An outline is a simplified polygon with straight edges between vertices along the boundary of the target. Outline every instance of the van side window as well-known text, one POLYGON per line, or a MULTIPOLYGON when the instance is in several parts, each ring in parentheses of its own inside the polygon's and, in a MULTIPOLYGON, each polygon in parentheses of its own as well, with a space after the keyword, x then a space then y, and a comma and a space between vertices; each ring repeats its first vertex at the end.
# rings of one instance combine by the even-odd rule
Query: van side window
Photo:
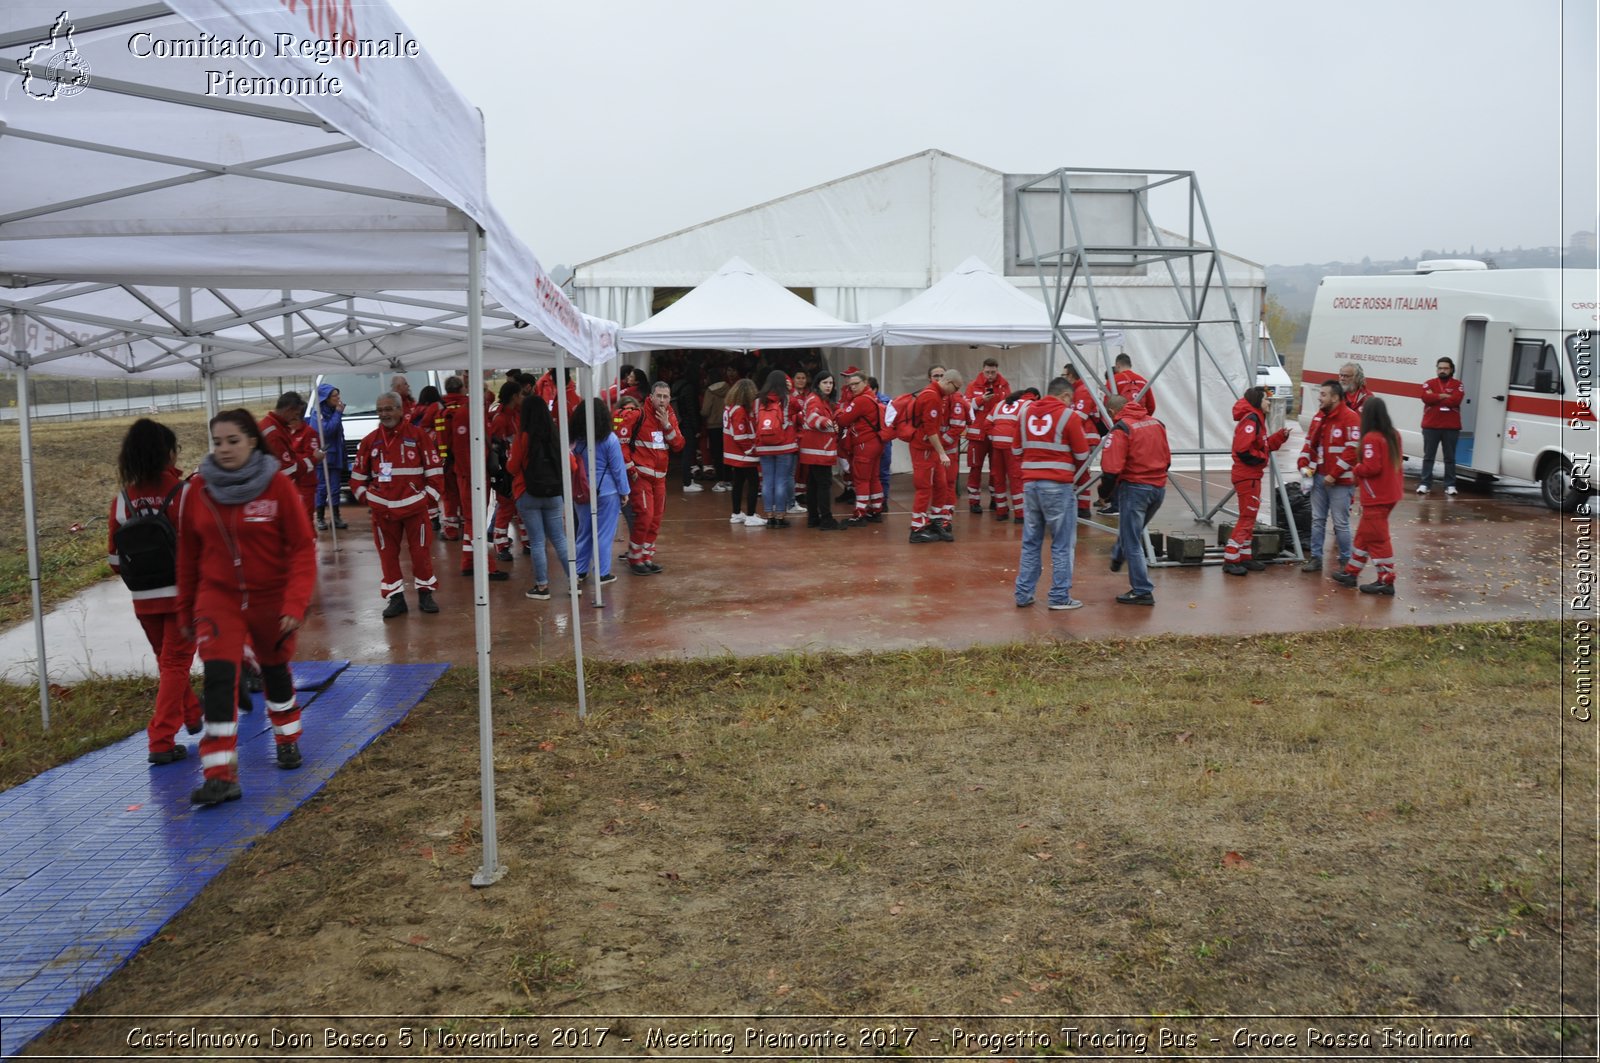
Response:
POLYGON ((1559 361, 1552 345, 1540 340, 1519 339, 1514 342, 1510 384, 1510 388, 1546 394, 1557 394, 1563 391, 1559 361))

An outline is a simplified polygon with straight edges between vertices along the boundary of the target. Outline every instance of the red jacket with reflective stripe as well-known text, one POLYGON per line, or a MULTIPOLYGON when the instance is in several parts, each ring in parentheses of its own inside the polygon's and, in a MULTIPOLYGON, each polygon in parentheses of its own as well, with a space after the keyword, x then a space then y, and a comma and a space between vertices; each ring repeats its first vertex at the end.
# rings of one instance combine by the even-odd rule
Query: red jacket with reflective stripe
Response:
POLYGON ((754 453, 755 433, 750 411, 738 406, 726 406, 723 412, 723 457, 726 464, 743 468, 756 467, 760 460, 754 453))
POLYGON ((964 392, 969 412, 969 422, 965 435, 970 440, 983 440, 988 438, 989 423, 995 411, 1012 390, 1003 375, 998 373, 991 384, 979 371, 979 375, 968 385, 964 392))
POLYGON ((302 476, 313 475, 314 464, 308 452, 303 452, 295 437, 295 431, 273 410, 261 418, 258 426, 268 453, 278 460, 283 471, 294 481, 298 483, 302 476))
POLYGON ((1361 438, 1361 459, 1354 471, 1360 485, 1360 502, 1364 505, 1393 505, 1400 500, 1403 486, 1401 469, 1398 463, 1391 462, 1388 442, 1382 433, 1373 431, 1361 438))
POLYGON ((1421 390, 1421 397, 1424 407, 1420 426, 1425 429, 1459 430, 1462 426, 1460 410, 1464 400, 1464 385, 1453 377, 1443 381, 1436 376, 1423 383, 1421 390))
MULTIPOLYGON (((938 382, 930 382, 913 400, 911 411, 913 438, 908 442, 914 452, 918 452, 925 458, 933 454, 931 439, 936 435, 942 436, 945 411, 945 398, 942 387, 938 382)), ((947 445, 946 454, 951 449, 947 445)))
POLYGON ((801 418, 799 440, 799 462, 803 465, 817 465, 832 466, 837 462, 838 434, 833 411, 821 396, 811 391, 805 397, 801 407, 801 418))
POLYGON ((666 408, 668 427, 663 428, 651 402, 636 411, 627 411, 620 434, 625 456, 637 475, 660 479, 666 478, 670 454, 682 450, 685 443, 675 412, 669 404, 666 408))
POLYGON ((1166 487, 1171 459, 1170 447, 1164 424, 1150 415, 1139 403, 1130 400, 1122 410, 1120 418, 1113 424, 1101 457, 1101 467, 1104 472, 1118 476, 1119 482, 1143 484, 1159 487, 1166 487))
POLYGON ((954 455, 957 451, 959 442, 970 426, 970 408, 966 397, 957 391, 946 397, 944 406, 945 422, 940 434, 946 451, 954 455))
POLYGON ((1019 442, 1022 461, 1021 468, 1024 482, 1041 481, 1074 482, 1084 468, 1091 448, 1086 431, 1085 419, 1061 400, 1052 395, 1025 404, 1019 414, 1020 433, 1019 442))
POLYGON ((406 517, 419 512, 424 514, 439 500, 443 479, 443 467, 436 448, 427 434, 415 426, 403 421, 392 431, 380 426, 364 438, 358 448, 350 476, 351 492, 356 500, 369 506, 375 516, 406 517))
POLYGON ((1232 482, 1237 483, 1260 480, 1263 476, 1270 453, 1281 447, 1288 437, 1288 428, 1267 435, 1264 419, 1259 411, 1242 398, 1236 401, 1232 414, 1237 423, 1232 446, 1233 461, 1232 482))
POLYGON ((1309 469, 1315 477, 1334 476, 1337 484, 1348 485, 1354 483, 1354 469, 1358 460, 1359 417, 1341 401, 1336 404, 1332 413, 1326 413, 1319 409, 1309 426, 1298 464, 1301 469, 1309 469))
POLYGON ((259 497, 238 505, 221 504, 207 494, 202 478, 196 473, 182 491, 178 525, 178 620, 183 626, 192 626, 197 598, 203 594, 248 604, 248 600, 281 597, 280 613, 303 621, 316 583, 316 548, 308 513, 295 486, 283 475, 274 475, 259 497))
POLYGON ((1011 450, 1017 438, 1018 426, 1018 414, 1024 403, 1022 399, 1012 402, 1002 401, 991 414, 987 427, 989 440, 995 448, 1011 450))
POLYGON ((1093 396, 1085 381, 1081 379, 1075 384, 1071 407, 1081 415, 1084 420, 1083 428, 1091 449, 1099 445, 1101 438, 1099 419, 1100 415, 1093 396))
POLYGON ((1127 399, 1129 403, 1138 402, 1151 417, 1156 413, 1156 402, 1153 390, 1149 388, 1147 379, 1130 369, 1117 372, 1113 379, 1115 393, 1127 399), (1143 397, 1139 397, 1141 391, 1145 391, 1143 397))
POLYGON ((848 397, 837 409, 837 419, 841 427, 853 440, 865 445, 868 439, 878 440, 883 418, 883 407, 871 389, 864 389, 859 394, 848 397))

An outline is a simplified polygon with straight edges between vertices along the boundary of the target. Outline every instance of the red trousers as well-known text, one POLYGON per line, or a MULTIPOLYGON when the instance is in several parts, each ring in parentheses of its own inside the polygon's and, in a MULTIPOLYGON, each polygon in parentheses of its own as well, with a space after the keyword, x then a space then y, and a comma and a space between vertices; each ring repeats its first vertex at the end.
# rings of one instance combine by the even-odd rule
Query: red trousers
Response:
POLYGON ((1008 444, 1001 444, 992 451, 991 459, 992 467, 997 473, 998 487, 990 488, 997 503, 997 511, 1020 516, 1024 511, 1024 499, 1021 455, 1012 453, 1008 444))
MULTIPOLYGON (((233 684, 227 690, 214 690, 208 681, 205 721, 199 750, 204 778, 237 779, 237 713, 239 670, 247 640, 263 670, 282 669, 285 674, 297 642, 297 631, 279 634, 282 604, 279 598, 252 598, 243 610, 237 595, 207 595, 203 590, 196 602, 194 619, 195 643, 204 665, 223 664, 232 672, 233 684)), ((298 741, 301 734, 300 712, 290 679, 287 702, 265 701, 277 745, 298 741)))
MULTIPOLYGON (((475 522, 479 515, 475 513, 472 498, 470 471, 464 466, 458 466, 458 474, 454 478, 460 503, 462 555, 461 572, 466 573, 473 571, 474 559, 474 536, 475 522)), ((493 535, 491 523, 489 548, 487 558, 489 572, 497 572, 497 567, 492 543, 493 535)), ((489 501, 497 500, 492 490, 485 490, 489 501)))
POLYGON ((875 437, 852 439, 850 450, 850 465, 852 486, 855 496, 854 516, 861 517, 882 511, 884 499, 881 481, 882 442, 875 437))
MULTIPOLYGON (((510 529, 514 522, 520 526, 520 518, 514 501, 507 497, 495 494, 495 504, 492 539, 494 547, 510 549, 510 529)), ((526 543, 527 538, 526 528, 521 531, 522 542, 526 543)))
POLYGON ((914 495, 911 530, 922 528, 931 520, 947 520, 954 508, 954 458, 948 466, 941 463, 935 451, 913 445, 911 449, 914 495))
POLYGON ((190 671, 195 655, 194 638, 182 638, 176 613, 138 616, 157 660, 159 680, 153 714, 147 729, 148 752, 166 752, 173 749, 179 728, 188 724, 200 724, 201 706, 191 684, 190 671))
POLYGON ((403 592, 404 580, 400 564, 400 552, 402 543, 409 549, 414 583, 417 590, 433 590, 437 583, 431 556, 431 523, 425 511, 417 511, 406 517, 393 517, 384 512, 380 506, 371 506, 370 511, 373 537, 379 552, 381 571, 380 595, 386 599, 403 592))
POLYGON ((1004 459, 1002 453, 993 447, 988 439, 969 439, 967 447, 968 476, 967 481, 967 495, 969 504, 976 504, 980 501, 982 467, 988 458, 990 495, 998 509, 1003 503, 1006 481, 1003 468, 1004 459))
POLYGON ((1364 505, 1353 540, 1351 557, 1345 571, 1353 576, 1359 574, 1370 558, 1376 567, 1378 582, 1388 584, 1395 583, 1394 553, 1390 535, 1389 517, 1393 507, 1392 503, 1383 505, 1364 505))
POLYGON ((1234 482, 1238 506, 1238 517, 1224 551, 1225 563, 1236 564, 1252 556, 1252 537, 1260 506, 1261 479, 1234 482))
POLYGON ((461 499, 453 464, 444 470, 440 509, 440 536, 447 541, 454 541, 460 537, 461 517, 461 499))
POLYGON ((630 563, 641 563, 653 559, 662 522, 666 495, 666 479, 641 472, 637 475, 632 499, 635 515, 634 523, 630 533, 628 556, 630 563))

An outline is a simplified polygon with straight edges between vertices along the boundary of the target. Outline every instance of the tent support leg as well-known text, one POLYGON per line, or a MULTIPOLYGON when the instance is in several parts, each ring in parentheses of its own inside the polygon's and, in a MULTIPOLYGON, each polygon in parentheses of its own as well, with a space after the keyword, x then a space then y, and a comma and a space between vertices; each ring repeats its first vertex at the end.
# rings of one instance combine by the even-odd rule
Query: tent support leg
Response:
MULTIPOLYGON (((563 491, 563 527, 568 546, 564 560, 568 574, 579 720, 585 720, 587 712, 582 645, 582 629, 576 573, 576 553, 574 508, 568 502, 573 496, 571 461, 560 460, 563 491)), ((554 380, 556 390, 558 423, 562 454, 570 454, 571 431, 566 396, 566 351, 558 346, 554 380)), ((598 590, 599 571, 597 567, 591 570, 595 583, 594 589, 598 590)), ((592 509, 597 508, 598 495, 592 497, 592 509)))
MULTIPOLYGON (((587 474, 591 489, 590 521, 591 525, 591 573, 595 574, 591 590, 593 607, 600 608, 604 606, 604 593, 600 581, 601 549, 608 550, 614 548, 612 543, 601 544, 598 535, 599 520, 598 516, 599 498, 597 491, 597 448, 591 445, 586 448, 586 456, 588 464, 587 474)), ((592 398, 599 398, 598 368, 589 375, 595 386, 592 398)), ((586 706, 583 694, 583 688, 580 682, 580 719, 584 717, 586 706)), ((586 430, 586 437, 592 439, 593 433, 586 430)))
MULTIPOLYGON (((507 871, 498 858, 493 748, 490 657, 490 610, 488 598, 488 545, 487 522, 481 518, 475 521, 473 539, 476 654, 478 675, 483 861, 470 882, 475 887, 486 887, 498 881, 507 871)), ((474 222, 468 222, 468 303, 469 393, 471 488, 470 512, 483 514, 487 507, 485 416, 483 369, 483 230, 474 222)))
MULTIPOLYGON (((42 729, 50 730, 50 697, 45 642, 38 540, 31 432, 28 353, 20 347, 16 350, 18 421, 20 432, 21 470, 28 562, 28 572, 36 651, 37 673, 42 729)), ((12 311, 12 336, 19 337, 24 335, 21 311, 12 311)))

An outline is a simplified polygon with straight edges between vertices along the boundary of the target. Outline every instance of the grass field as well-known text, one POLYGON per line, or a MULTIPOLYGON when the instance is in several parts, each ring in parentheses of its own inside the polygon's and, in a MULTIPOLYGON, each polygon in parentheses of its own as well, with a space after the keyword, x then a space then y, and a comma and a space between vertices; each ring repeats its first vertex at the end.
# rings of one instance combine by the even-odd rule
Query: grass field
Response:
MULTIPOLYGON (((504 881, 484 891, 466 885, 480 859, 474 676, 459 669, 284 826, 240 859, 125 969, 83 1003, 79 1014, 896 1014, 931 1015, 1481 1014, 1494 1018, 1432 1022, 1494 1052, 1593 1052, 1593 1024, 1559 1019, 1563 1007, 1587 1011, 1595 998, 1595 733, 1565 720, 1557 700, 1556 624, 1519 624, 1258 638, 1160 639, 849 657, 793 657, 591 666, 589 722, 572 717, 572 676, 558 669, 496 672, 496 764, 504 881)), ((117 1050, 112 1025, 70 1018, 39 1051, 86 1055, 117 1050)), ((1132 1022, 1150 1035, 1173 1018, 1132 1022)))

